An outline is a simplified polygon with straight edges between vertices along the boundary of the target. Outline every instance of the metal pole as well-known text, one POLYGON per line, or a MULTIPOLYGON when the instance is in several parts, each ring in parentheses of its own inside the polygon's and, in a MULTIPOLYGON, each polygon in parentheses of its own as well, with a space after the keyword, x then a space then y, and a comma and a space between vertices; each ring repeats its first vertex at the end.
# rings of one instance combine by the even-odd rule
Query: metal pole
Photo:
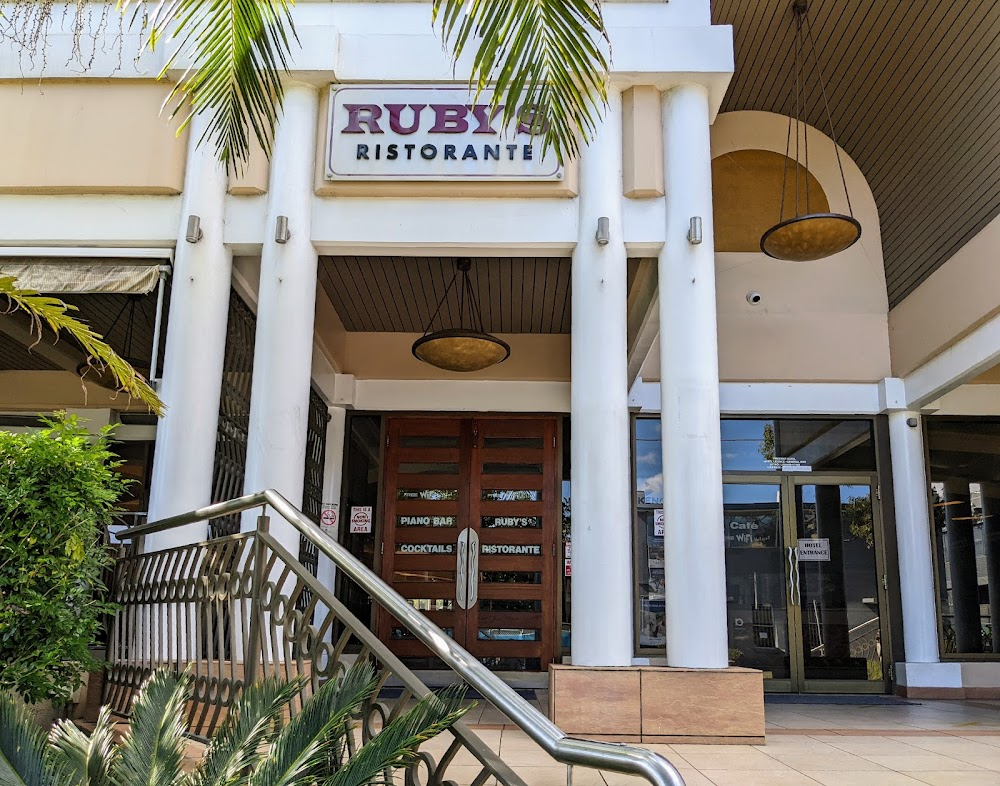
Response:
POLYGON ((269 517, 263 513, 257 519, 257 525, 254 538, 253 557, 254 561, 251 594, 249 629, 247 650, 244 654, 244 687, 253 684, 258 678, 258 673, 263 655, 261 630, 263 613, 260 607, 261 592, 264 580, 264 542, 258 535, 269 532, 269 517))
POLYGON ((170 269, 166 264, 159 267, 159 277, 157 299, 152 346, 151 350, 150 383, 152 383, 158 379, 157 371, 157 367, 159 356, 159 350, 163 313, 163 308, 165 296, 165 281, 170 269))

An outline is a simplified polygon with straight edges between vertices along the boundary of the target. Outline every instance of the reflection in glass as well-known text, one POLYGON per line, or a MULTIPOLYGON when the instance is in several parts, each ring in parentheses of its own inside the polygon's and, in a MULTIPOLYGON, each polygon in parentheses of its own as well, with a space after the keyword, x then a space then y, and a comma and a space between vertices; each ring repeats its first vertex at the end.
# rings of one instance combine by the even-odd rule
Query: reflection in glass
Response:
POLYGON ((780 486, 725 484, 723 488, 727 603, 731 665, 763 670, 765 679, 788 679, 790 674, 787 597, 786 552, 782 530, 780 486))
POLYGON ((635 592, 639 606, 638 613, 639 647, 664 647, 666 642, 665 623, 664 570, 664 536, 656 534, 655 523, 657 511, 653 509, 638 510, 636 582, 635 592))
POLYGON ((872 422, 867 420, 785 419, 723 419, 721 423, 722 443, 722 465, 724 471, 821 471, 830 470, 871 471, 875 469, 874 441, 872 435, 872 422))
POLYGON ((1000 421, 994 418, 957 418, 931 417, 926 419, 931 485, 932 527, 934 538, 937 594, 943 632, 941 646, 944 653, 1000 654, 1000 634, 995 627, 1000 615, 1000 421))
POLYGON ((397 490, 397 500, 415 500, 438 501, 456 501, 458 498, 458 489, 408 489, 402 488, 397 490))
POLYGON ((478 629, 478 639, 482 641, 484 640, 495 641, 540 641, 540 630, 536 629, 506 628, 481 628, 478 629))
POLYGON ((540 501, 542 498, 542 491, 529 489, 483 489, 481 499, 485 501, 517 502, 524 501, 540 501))
POLYGON ((805 679, 882 680, 882 668, 877 569, 875 555, 871 488, 867 485, 806 485, 796 487, 799 604, 801 609, 805 679))
POLYGON ((662 504, 663 500, 662 452, 661 443, 661 424, 659 418, 640 418, 635 420, 635 452, 636 500, 639 505, 648 504, 662 504))

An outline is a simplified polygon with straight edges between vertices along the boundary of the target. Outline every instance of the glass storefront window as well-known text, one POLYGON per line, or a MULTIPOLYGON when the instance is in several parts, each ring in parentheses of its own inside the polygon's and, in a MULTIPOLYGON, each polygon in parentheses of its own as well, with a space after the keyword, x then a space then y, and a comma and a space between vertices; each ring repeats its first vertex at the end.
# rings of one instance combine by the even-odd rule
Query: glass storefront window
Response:
POLYGON ((726 472, 823 471, 873 471, 875 467, 875 450, 871 420, 808 419, 723 419, 721 424, 722 446, 722 468, 726 472))
POLYGON ((1000 654, 1000 639, 995 628, 1000 612, 1000 420, 981 418, 973 419, 927 418, 932 531, 934 537, 936 586, 941 622, 943 654, 1000 654))
POLYGON ((660 655, 666 642, 665 626, 663 504, 662 450, 659 418, 639 418, 634 421, 635 478, 636 482, 634 545, 634 594, 636 606, 636 636, 639 650, 656 650, 660 655))

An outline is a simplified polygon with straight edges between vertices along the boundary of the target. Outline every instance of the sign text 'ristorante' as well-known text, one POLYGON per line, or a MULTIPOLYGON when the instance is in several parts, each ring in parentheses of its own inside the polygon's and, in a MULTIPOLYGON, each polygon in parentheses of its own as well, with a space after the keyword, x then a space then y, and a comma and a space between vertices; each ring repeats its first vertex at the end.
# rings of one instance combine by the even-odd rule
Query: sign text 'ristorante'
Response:
POLYGON ((448 180, 560 180, 564 174, 552 152, 542 155, 541 137, 531 135, 532 112, 529 106, 518 113, 521 121, 509 128, 499 127, 500 113, 489 109, 490 94, 483 94, 474 102, 466 87, 338 86, 331 87, 326 179, 443 181, 448 180))

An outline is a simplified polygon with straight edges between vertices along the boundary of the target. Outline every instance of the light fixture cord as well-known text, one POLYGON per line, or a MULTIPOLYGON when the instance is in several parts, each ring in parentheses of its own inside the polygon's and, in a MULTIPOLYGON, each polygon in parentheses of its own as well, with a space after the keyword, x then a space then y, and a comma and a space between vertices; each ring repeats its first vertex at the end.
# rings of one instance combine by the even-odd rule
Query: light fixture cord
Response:
POLYGON ((448 296, 458 277, 460 271, 456 270, 453 277, 446 288, 444 294, 438 304, 437 308, 429 321, 424 333, 425 336, 431 333, 435 321, 448 297, 448 296))
POLYGON ((811 26, 807 16, 805 20, 807 34, 818 73, 825 112, 830 129, 831 138, 834 144, 835 152, 850 216, 853 218, 853 210, 848 190, 843 166, 837 141, 836 133, 830 110, 825 87, 825 80, 819 59, 811 26))

